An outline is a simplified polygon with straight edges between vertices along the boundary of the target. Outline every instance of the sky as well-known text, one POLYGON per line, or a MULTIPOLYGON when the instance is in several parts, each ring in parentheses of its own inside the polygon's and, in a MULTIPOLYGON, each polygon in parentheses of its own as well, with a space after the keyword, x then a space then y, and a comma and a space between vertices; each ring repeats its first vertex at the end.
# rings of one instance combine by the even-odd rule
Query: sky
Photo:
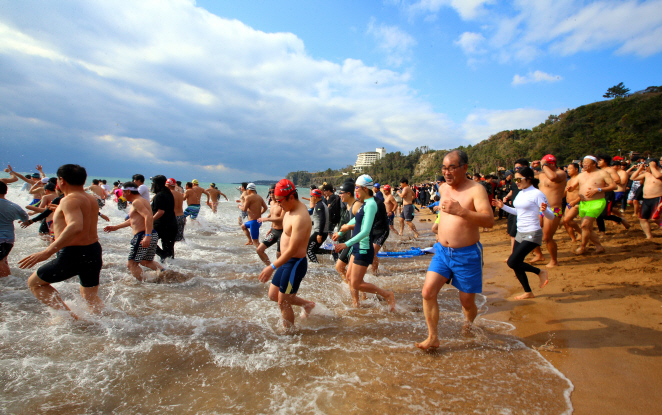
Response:
POLYGON ((383 148, 406 153, 422 145, 441 150, 477 143, 502 130, 534 127, 552 115, 600 100, 608 88, 622 82, 634 92, 662 82, 662 0, 640 1, 353 0, 316 1, 120 0, 0 0, 0 165, 10 164, 18 171, 33 171, 38 162, 50 173, 66 162, 84 165, 92 176, 128 177, 136 173, 224 183, 283 178, 288 171, 337 169, 355 163, 357 153, 383 148))

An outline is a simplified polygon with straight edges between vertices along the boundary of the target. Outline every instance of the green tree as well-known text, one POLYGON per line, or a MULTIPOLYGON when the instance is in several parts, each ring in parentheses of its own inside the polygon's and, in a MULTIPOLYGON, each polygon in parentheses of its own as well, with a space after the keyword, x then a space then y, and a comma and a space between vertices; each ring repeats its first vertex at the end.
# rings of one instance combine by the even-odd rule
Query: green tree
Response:
POLYGON ((631 89, 625 87, 622 81, 620 83, 610 88, 608 88, 607 93, 602 96, 606 98, 611 98, 626 97, 631 89))

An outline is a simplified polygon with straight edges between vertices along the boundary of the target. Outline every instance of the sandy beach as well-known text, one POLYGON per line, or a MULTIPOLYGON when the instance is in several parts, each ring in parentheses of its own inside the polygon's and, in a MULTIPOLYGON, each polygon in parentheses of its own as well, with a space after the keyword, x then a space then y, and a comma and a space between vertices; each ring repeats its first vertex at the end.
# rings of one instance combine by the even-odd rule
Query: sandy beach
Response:
MULTIPOLYGON (((513 334, 523 339, 528 346, 536 349, 575 384, 571 399, 576 414, 644 414, 657 413, 662 407, 661 387, 662 359, 662 277, 656 273, 662 263, 660 231, 654 226, 654 239, 646 242, 636 218, 631 218, 629 211, 627 217, 633 225, 629 231, 609 222, 603 243, 607 252, 597 256, 592 249, 588 255, 578 257, 570 251, 575 247, 564 229, 557 234, 560 267, 549 270, 550 283, 541 291, 534 283, 535 276, 529 276, 536 298, 517 301, 512 298, 523 291, 513 272, 504 262, 510 252, 510 240, 505 230, 506 220, 497 221, 493 230, 480 234, 484 249, 485 271, 484 291, 489 309, 483 318, 512 323, 516 328, 513 334)), ((419 215, 416 220, 434 218, 432 215, 419 215)), ((543 245, 543 252, 549 261, 549 255, 543 245)))

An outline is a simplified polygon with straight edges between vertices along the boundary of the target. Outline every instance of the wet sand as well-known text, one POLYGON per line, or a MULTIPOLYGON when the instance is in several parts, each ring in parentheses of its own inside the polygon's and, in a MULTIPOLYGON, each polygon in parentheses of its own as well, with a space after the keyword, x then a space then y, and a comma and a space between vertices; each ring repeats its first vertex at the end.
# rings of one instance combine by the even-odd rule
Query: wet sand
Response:
MULTIPOLYGON (((513 334, 523 339, 528 346, 536 349, 575 384, 571 399, 576 414, 612 414, 659 413, 662 409, 662 377, 662 275, 659 271, 662 260, 662 232, 653 225, 653 241, 645 241, 637 220, 628 215, 632 228, 626 232, 622 226, 607 222, 607 236, 602 240, 607 253, 596 255, 592 248, 587 255, 579 257, 570 252, 575 246, 563 228, 557 234, 560 267, 549 270, 549 284, 541 290, 535 275, 528 276, 536 298, 516 301, 512 298, 523 291, 514 274, 504 262, 510 252, 510 239, 505 230, 506 220, 497 221, 493 230, 482 233, 481 238, 484 247, 485 275, 484 291, 489 309, 484 318, 512 323, 516 328, 513 334)), ((548 262, 549 254, 543 245, 544 254, 548 262)))

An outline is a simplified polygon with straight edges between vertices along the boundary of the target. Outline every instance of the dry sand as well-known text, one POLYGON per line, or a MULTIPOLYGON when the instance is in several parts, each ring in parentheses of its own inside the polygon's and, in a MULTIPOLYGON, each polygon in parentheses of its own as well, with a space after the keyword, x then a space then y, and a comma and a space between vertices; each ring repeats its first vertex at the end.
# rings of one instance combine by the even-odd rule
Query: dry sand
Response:
MULTIPOLYGON (((573 382, 575 388, 571 398, 576 414, 643 414, 662 413, 662 293, 662 252, 662 232, 653 224, 653 241, 646 241, 637 220, 628 215, 633 227, 627 232, 620 226, 607 221, 607 236, 602 240, 607 253, 596 255, 592 247, 587 255, 579 257, 570 252, 575 246, 563 228, 556 235, 560 266, 549 270, 549 284, 541 290, 535 275, 528 276, 536 298, 518 301, 512 298, 523 291, 513 272, 504 262, 510 253, 510 239, 505 230, 506 220, 497 221, 493 230, 480 234, 484 248, 485 272, 484 292, 489 309, 484 318, 512 323, 516 328, 513 334, 523 339, 527 345, 536 349, 573 382)), ((419 222, 435 216, 418 214, 415 224, 423 231, 430 228, 419 222)), ((543 253, 549 261, 549 254, 543 245, 543 253)))

